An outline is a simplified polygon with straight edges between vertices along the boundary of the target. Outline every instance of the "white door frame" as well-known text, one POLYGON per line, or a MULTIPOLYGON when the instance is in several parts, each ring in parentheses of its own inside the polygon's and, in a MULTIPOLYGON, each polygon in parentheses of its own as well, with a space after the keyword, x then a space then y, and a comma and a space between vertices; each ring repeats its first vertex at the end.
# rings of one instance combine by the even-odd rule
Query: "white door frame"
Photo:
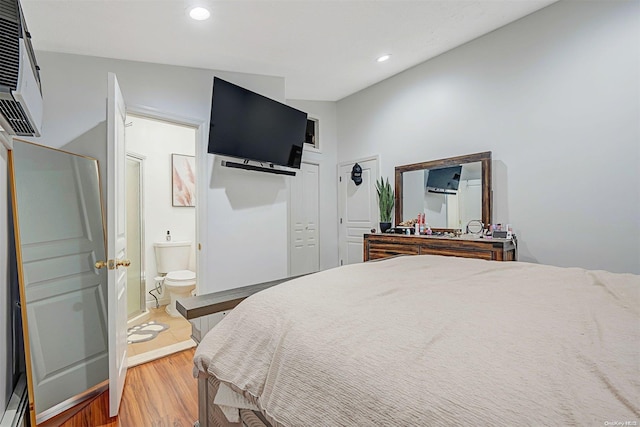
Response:
MULTIPOLYGON (((381 171, 380 156, 378 154, 370 156, 342 162, 338 163, 336 168, 336 172, 337 198, 338 196, 337 205, 338 222, 342 218, 340 192, 340 169, 344 166, 361 162, 371 161, 375 161, 377 166, 379 176, 374 178, 379 179, 381 171)), ((346 255, 342 253, 343 249, 343 244, 342 239, 347 237, 343 236, 341 232, 342 228, 340 223, 338 223, 338 242, 339 256, 338 258, 339 266, 346 255)))
POLYGON ((207 269, 205 268, 208 248, 203 243, 207 241, 208 232, 207 225, 207 190, 208 186, 207 177, 208 164, 207 160, 208 156, 208 122, 198 119, 160 111, 154 108, 133 104, 135 105, 127 105, 127 114, 130 114, 146 118, 164 121, 183 126, 191 127, 196 129, 196 142, 195 153, 196 175, 196 236, 197 240, 195 249, 196 259, 196 294, 200 291, 199 283, 208 283, 206 275, 207 269))
MULTIPOLYGON (((314 165, 318 167, 318 214, 317 235, 318 257, 319 272, 321 269, 321 249, 320 216, 320 192, 321 184, 320 172, 321 168, 320 161, 314 160, 302 160, 301 163, 304 163, 314 165)), ((288 226, 287 235, 288 265, 287 272, 288 276, 291 276, 291 270, 292 246, 291 242, 292 224, 291 205, 292 207, 291 188, 291 183, 288 179, 288 226)), ((300 173, 301 169, 297 172, 300 173)))

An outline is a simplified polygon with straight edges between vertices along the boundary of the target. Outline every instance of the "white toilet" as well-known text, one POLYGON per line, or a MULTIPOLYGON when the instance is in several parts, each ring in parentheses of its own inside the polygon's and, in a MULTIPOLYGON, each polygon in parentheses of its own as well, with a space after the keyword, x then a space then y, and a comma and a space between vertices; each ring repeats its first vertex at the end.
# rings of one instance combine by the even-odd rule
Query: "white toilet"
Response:
POLYGON ((181 317, 180 313, 176 309, 176 299, 185 298, 191 296, 196 284, 196 274, 188 269, 191 250, 191 242, 185 241, 168 241, 154 243, 155 253, 158 273, 163 284, 170 297, 171 301, 166 307, 166 312, 173 317, 181 317))

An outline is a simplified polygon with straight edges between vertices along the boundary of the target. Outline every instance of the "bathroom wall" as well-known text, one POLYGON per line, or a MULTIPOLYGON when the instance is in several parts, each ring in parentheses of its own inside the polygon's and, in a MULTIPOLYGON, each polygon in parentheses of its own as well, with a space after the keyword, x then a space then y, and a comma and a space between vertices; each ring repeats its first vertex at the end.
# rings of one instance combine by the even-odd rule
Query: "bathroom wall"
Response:
MULTIPOLYGON (((194 128, 187 127, 137 116, 129 115, 126 121, 127 152, 143 158, 143 186, 144 246, 144 266, 146 274, 146 295, 147 307, 155 306, 155 299, 147 293, 156 286, 154 279, 157 275, 154 247, 154 242, 165 241, 166 234, 169 230, 173 241, 191 241, 192 247, 189 269, 195 272, 196 212, 195 207, 172 207, 172 154, 195 155, 195 143, 196 133, 194 128)), ((167 295, 163 293, 160 299, 161 305, 169 302, 167 295)))

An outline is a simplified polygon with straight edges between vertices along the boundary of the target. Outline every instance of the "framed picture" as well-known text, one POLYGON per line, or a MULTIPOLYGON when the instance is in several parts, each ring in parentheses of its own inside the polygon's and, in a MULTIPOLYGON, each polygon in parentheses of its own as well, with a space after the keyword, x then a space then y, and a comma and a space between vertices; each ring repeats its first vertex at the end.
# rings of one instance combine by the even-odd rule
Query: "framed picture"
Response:
POLYGON ((195 156, 176 154, 172 154, 172 205, 175 207, 195 207, 196 190, 195 185, 196 181, 195 162, 195 156))

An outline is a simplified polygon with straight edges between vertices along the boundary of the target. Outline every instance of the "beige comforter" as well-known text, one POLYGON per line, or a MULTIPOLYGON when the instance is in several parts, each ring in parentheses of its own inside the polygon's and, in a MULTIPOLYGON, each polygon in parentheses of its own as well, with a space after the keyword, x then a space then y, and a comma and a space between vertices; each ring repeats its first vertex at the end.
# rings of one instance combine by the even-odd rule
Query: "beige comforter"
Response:
POLYGON ((638 422, 640 417, 640 276, 513 262, 497 262, 427 255, 395 258, 377 262, 345 266, 296 279, 256 294, 243 302, 210 331, 196 351, 195 366, 244 392, 272 419, 285 426, 582 425, 602 426, 614 422, 638 422))

